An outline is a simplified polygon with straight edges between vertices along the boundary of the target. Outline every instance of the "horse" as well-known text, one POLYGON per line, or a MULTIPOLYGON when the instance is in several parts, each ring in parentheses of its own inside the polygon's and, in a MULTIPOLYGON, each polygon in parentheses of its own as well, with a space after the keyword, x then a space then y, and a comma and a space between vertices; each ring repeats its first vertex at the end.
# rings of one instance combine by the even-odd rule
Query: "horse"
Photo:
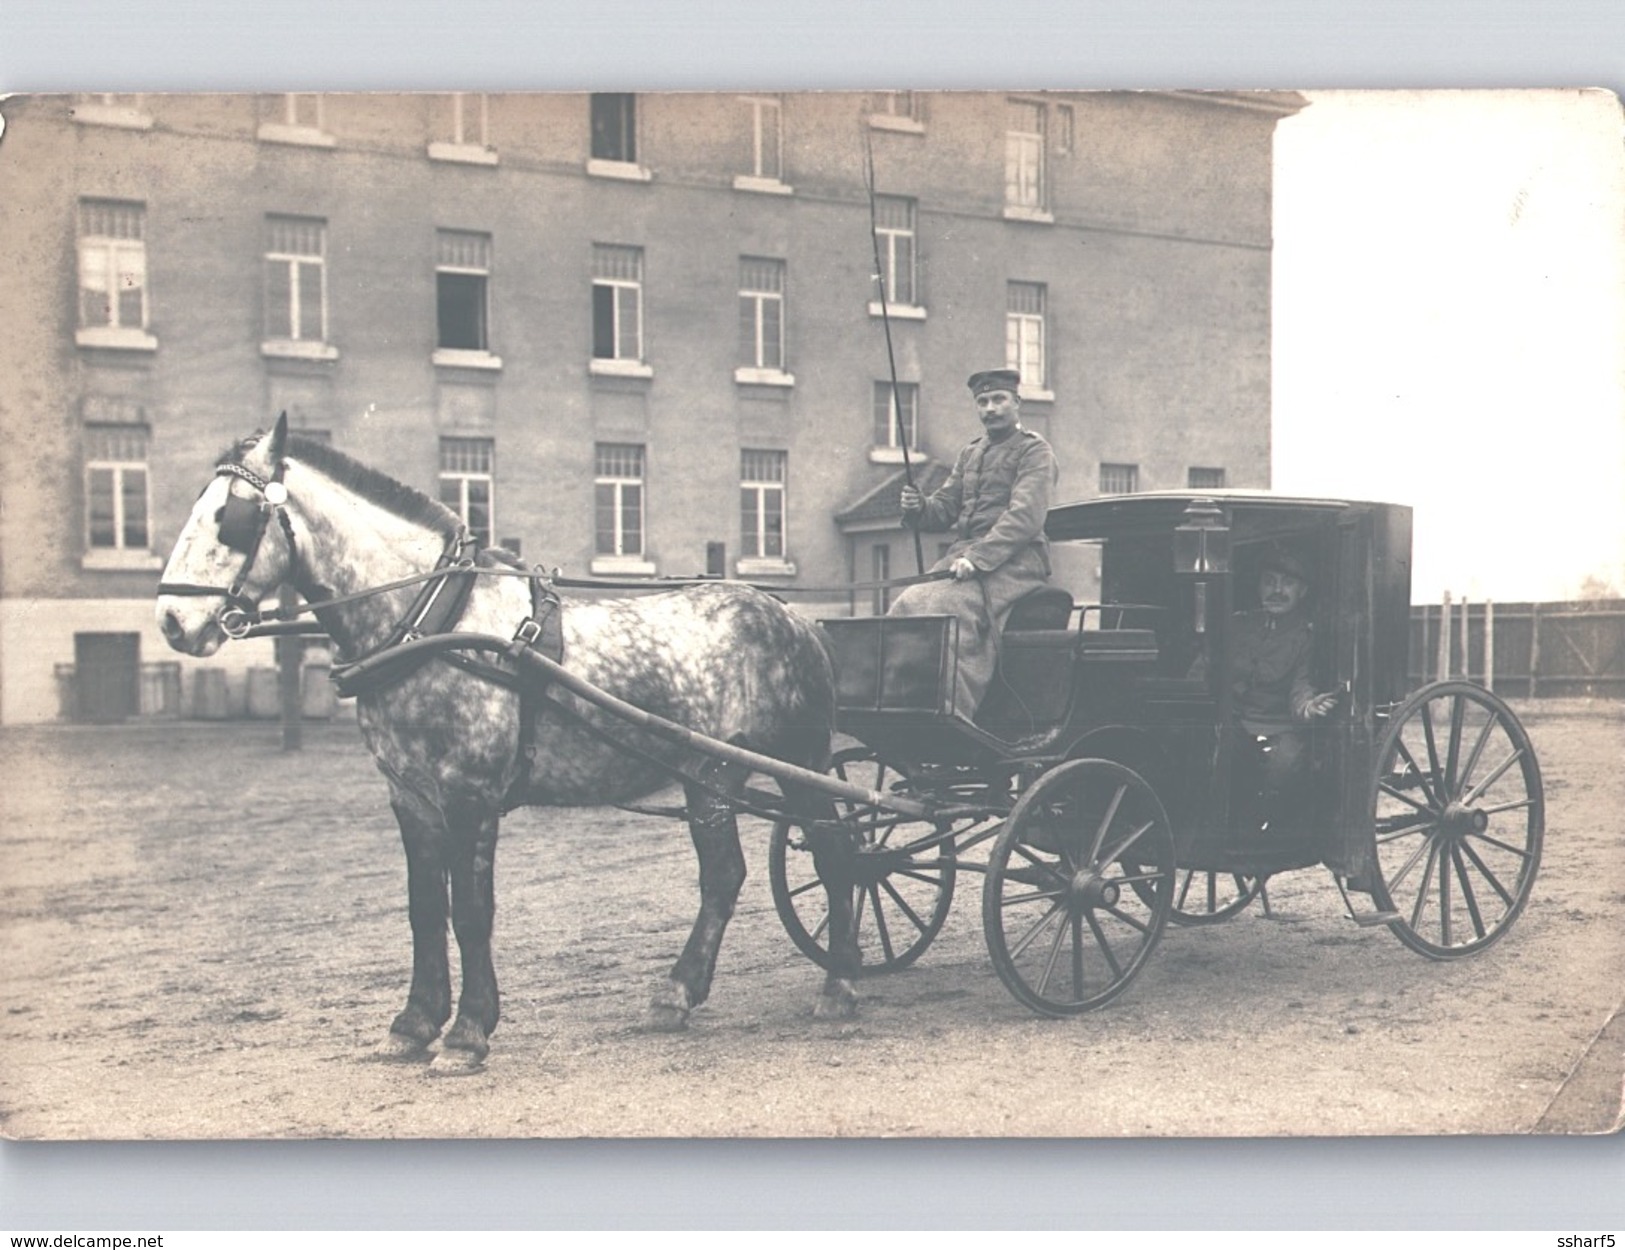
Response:
MULTIPOLYGON (((378 1049, 384 1059, 428 1060, 433 1073, 475 1072, 484 1064, 499 1016, 499 994, 491 956, 495 853, 501 814, 516 807, 626 804, 682 777, 688 825, 700 867, 700 909, 685 947, 648 1005, 646 1027, 677 1031, 708 996, 722 939, 746 873, 734 806, 751 771, 742 762, 635 734, 601 709, 556 686, 538 694, 502 681, 492 665, 457 663, 462 653, 439 653, 397 666, 356 696, 358 725, 386 784, 406 854, 413 967, 407 1000, 378 1049), (440 1037, 451 1011, 447 939, 448 893, 462 976, 455 1021, 440 1037)), ((210 656, 258 616, 259 603, 284 584, 299 592, 337 648, 335 673, 364 660, 377 662, 426 627, 425 587, 455 601, 437 570, 462 576, 466 598, 443 629, 508 636, 539 615, 532 577, 500 547, 476 551, 461 520, 446 506, 325 444, 289 434, 285 413, 268 433, 258 432, 224 452, 176 541, 157 590, 157 624, 171 648, 196 657, 210 656)), ((827 765, 836 707, 832 663, 824 632, 770 595, 735 581, 701 581, 676 590, 611 599, 565 598, 542 583, 555 613, 564 669, 631 705, 704 736, 821 773, 827 765)), ((813 1010, 817 1018, 845 1019, 855 1012, 856 937, 847 890, 829 891, 841 969, 827 974, 813 1010)), ((785 803, 809 824, 833 817, 832 806, 816 787, 780 780, 785 803)))

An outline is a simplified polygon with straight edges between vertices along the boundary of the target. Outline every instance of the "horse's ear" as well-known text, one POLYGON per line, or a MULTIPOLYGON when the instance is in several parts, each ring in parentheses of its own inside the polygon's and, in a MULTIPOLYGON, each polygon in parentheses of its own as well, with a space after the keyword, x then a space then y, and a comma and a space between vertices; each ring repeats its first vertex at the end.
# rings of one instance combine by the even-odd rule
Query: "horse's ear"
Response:
POLYGON ((288 429, 287 414, 285 410, 280 413, 266 444, 266 453, 273 465, 281 465, 288 429))

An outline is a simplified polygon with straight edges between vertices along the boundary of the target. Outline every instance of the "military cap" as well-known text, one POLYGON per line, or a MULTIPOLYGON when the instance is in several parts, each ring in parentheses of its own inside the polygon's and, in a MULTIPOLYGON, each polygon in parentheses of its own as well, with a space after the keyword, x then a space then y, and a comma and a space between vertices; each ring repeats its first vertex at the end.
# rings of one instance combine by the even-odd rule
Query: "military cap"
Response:
POLYGON ((967 384, 973 395, 979 395, 994 390, 1005 390, 1017 395, 1020 381, 1020 373, 1012 369, 1004 368, 976 372, 969 377, 967 384))
POLYGON ((1259 569, 1260 575, 1268 571, 1283 572, 1308 584, 1312 581, 1302 560, 1290 550, 1276 542, 1267 548, 1259 569))

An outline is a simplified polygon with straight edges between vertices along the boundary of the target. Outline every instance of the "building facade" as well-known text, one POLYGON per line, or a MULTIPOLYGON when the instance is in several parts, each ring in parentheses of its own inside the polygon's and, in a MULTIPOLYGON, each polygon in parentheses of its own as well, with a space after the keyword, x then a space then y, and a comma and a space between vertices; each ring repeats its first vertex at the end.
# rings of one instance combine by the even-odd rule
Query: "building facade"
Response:
MULTIPOLYGON (((177 661, 152 624, 153 589, 169 549, 220 449, 277 416, 452 505, 482 539, 514 547, 530 562, 622 578, 719 572, 793 589, 913 573, 913 544, 896 520, 906 442, 913 474, 930 479, 979 429, 963 383, 973 369, 1010 364, 1023 370, 1023 419, 1054 443, 1062 468, 1058 499, 1194 484, 1268 486, 1272 127, 1301 104, 1299 97, 1176 93, 885 93, 152 96, 23 97, 5 101, 0 190, 8 215, 0 403, 0 722, 190 713, 212 668, 242 705, 248 670, 271 664, 269 643, 235 643, 211 661, 177 661)), ((794 595, 814 615, 882 610, 884 596, 794 595)))

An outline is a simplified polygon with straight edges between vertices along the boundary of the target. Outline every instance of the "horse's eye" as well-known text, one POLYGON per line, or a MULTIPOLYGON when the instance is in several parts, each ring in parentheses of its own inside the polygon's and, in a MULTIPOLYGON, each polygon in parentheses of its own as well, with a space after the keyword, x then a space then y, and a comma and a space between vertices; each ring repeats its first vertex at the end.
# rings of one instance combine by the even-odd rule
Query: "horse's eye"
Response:
POLYGON ((225 508, 223 504, 216 512, 214 515, 214 521, 218 524, 223 523, 224 519, 225 508))

